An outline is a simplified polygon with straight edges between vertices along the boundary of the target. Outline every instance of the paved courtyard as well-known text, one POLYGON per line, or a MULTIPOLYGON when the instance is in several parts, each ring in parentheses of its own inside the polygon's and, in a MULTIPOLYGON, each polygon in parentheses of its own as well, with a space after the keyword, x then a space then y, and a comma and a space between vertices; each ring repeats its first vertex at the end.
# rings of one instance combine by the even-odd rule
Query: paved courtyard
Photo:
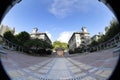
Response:
POLYGON ((8 74, 11 78, 13 80, 107 80, 108 78, 111 74, 114 69, 117 62, 118 56, 113 56, 113 55, 112 51, 115 49, 108 49, 110 50, 98 51, 100 52, 89 53, 85 55, 75 54, 77 55, 71 55, 63 57, 51 57, 53 56, 47 57, 39 57, 31 56, 14 51, 9 51, 5 50, 5 51, 7 54, 3 56, 1 56, 1 59, 3 63, 4 67, 8 74))

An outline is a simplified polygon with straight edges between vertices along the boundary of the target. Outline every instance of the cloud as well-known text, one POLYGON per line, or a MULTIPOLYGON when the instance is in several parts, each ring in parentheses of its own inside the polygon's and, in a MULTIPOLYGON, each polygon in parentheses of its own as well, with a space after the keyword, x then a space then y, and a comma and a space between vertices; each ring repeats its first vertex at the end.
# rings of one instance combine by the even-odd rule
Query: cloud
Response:
POLYGON ((49 32, 50 31, 45 31, 46 35, 47 34, 50 39, 51 39, 52 36, 51 35, 49 32))
POLYGON ((57 40, 58 41, 64 42, 68 43, 69 40, 72 35, 73 31, 67 31, 60 33, 60 35, 57 40))
POLYGON ((96 0, 54 0, 49 9, 50 13, 51 13, 57 17, 59 18, 63 18, 67 16, 72 14, 73 12, 77 11, 84 12, 89 10, 91 5, 95 4, 93 3, 95 2, 92 2, 96 0))

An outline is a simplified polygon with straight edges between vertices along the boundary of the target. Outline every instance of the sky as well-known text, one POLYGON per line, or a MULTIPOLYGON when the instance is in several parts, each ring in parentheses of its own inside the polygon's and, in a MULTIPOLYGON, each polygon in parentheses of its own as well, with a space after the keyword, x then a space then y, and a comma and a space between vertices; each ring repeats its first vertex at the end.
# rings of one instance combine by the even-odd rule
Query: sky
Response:
POLYGON ((5 17, 2 22, 2 24, 7 25, 12 28, 13 27, 15 27, 15 32, 18 33, 22 31, 26 31, 29 33, 31 33, 33 29, 33 28, 37 27, 38 28, 38 32, 46 32, 51 40, 52 40, 52 42, 56 41, 56 40, 64 42, 68 42, 68 41, 73 33, 74 32, 81 32, 81 29, 83 26, 87 28, 87 30, 90 34, 91 38, 94 35, 99 33, 100 32, 105 32, 104 28, 107 26, 109 26, 110 22, 113 18, 114 16, 112 12, 101 2, 100 2, 97 0, 33 0, 22 0, 20 3, 15 5, 8 13, 5 17))

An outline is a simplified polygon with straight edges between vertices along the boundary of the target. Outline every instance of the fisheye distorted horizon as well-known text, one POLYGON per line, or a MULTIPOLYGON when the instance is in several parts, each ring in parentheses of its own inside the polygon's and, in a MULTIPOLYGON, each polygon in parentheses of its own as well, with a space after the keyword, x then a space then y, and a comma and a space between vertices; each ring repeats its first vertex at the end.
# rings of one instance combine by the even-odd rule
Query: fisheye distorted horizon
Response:
POLYGON ((29 0, 22 0, 20 3, 13 7, 10 11, 6 16, 2 23, 2 24, 7 25, 10 27, 15 27, 15 33, 18 33, 22 31, 26 31, 30 33, 31 33, 33 28, 36 27, 40 30, 37 31, 42 32, 46 32, 52 41, 59 40, 65 42, 69 41, 68 40, 71 36, 73 32, 80 32, 82 27, 85 26, 90 34, 92 36, 96 34, 98 34, 98 32, 103 32, 104 34, 104 29, 107 25, 108 27, 110 22, 114 16, 110 10, 103 4, 101 3, 97 0, 58 0, 44 0, 40 1, 36 0, 33 1, 29 0))

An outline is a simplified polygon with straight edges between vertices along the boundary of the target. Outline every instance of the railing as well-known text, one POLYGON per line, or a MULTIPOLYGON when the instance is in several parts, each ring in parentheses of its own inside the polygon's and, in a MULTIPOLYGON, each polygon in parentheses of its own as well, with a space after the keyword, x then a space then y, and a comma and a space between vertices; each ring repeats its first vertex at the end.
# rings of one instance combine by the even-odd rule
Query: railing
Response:
POLYGON ((93 47, 87 49, 90 51, 93 50, 98 51, 110 48, 117 46, 117 45, 120 41, 120 33, 119 33, 112 38, 105 42, 99 44, 93 47), (116 40, 116 38, 117 38, 117 39, 116 40))
POLYGON ((36 56, 46 56, 51 54, 52 53, 48 50, 43 49, 37 50, 37 54, 35 49, 29 49, 25 47, 14 43, 6 39, 2 36, 0 34, 1 41, 2 39, 2 44, 1 44, 3 48, 10 50, 13 50, 22 52, 22 53, 31 55, 36 56))
POLYGON ((2 36, 0 34, 0 38, 1 38, 3 42, 2 43, 2 47, 3 47, 10 50, 16 50, 22 52, 23 52, 23 49, 25 49, 21 46, 10 41, 6 39, 2 36))

